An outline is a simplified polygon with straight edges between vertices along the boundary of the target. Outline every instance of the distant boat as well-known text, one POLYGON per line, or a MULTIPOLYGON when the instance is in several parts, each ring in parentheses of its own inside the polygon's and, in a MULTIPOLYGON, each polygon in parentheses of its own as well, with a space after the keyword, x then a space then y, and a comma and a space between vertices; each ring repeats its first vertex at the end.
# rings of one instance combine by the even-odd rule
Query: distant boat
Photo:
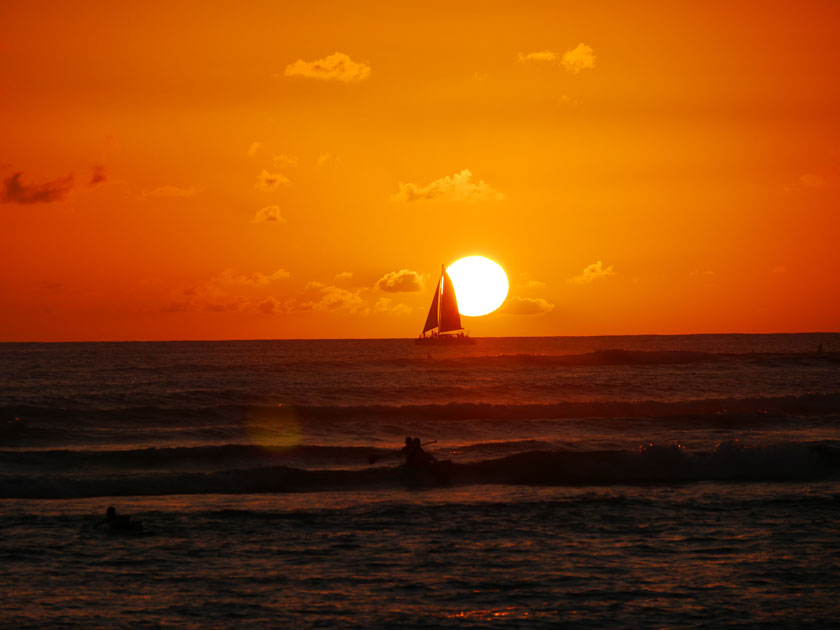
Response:
POLYGON ((443 265, 442 264, 440 280, 437 284, 430 309, 422 333, 414 342, 420 344, 471 344, 475 343, 464 330, 461 323, 454 286, 443 265))

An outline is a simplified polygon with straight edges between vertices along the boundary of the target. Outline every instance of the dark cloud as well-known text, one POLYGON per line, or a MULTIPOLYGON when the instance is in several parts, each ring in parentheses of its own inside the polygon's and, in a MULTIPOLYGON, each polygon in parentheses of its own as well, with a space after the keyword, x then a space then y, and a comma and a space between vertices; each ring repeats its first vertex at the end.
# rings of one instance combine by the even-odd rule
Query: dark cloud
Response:
POLYGON ((0 202, 25 204, 48 203, 62 201, 73 187, 73 178, 72 174, 62 178, 37 184, 24 184, 21 180, 23 172, 16 172, 4 179, 0 193, 0 202))
POLYGON ((108 180, 106 175, 104 166, 100 165, 94 165, 92 171, 92 175, 90 180, 88 184, 89 187, 93 187, 108 180))
POLYGON ((39 286, 42 290, 46 292, 53 293, 60 293, 63 291, 64 287, 63 283, 56 281, 42 281, 39 286))
POLYGON ((266 315, 273 315, 282 312, 283 308, 282 304, 277 299, 272 296, 271 295, 256 305, 256 310, 266 315))

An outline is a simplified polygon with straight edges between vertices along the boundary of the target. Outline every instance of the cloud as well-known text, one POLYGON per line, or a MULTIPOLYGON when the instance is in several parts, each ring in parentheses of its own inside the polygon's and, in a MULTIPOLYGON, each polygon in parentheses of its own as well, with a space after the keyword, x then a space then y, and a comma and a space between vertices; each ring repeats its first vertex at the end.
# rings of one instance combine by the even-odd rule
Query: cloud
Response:
POLYGON ((612 264, 606 268, 603 267, 602 261, 598 261, 589 265, 583 270, 582 274, 569 279, 568 282, 578 284, 589 284, 595 280, 608 278, 615 275, 612 264))
POLYGON ((291 273, 283 269, 279 269, 275 272, 271 274, 264 274, 260 272, 256 272, 249 274, 236 274, 230 269, 225 269, 217 276, 212 280, 215 282, 234 285, 257 286, 265 286, 275 281, 290 278, 291 273))
POLYGON ((247 299, 241 296, 238 296, 227 300, 222 299, 213 301, 214 300, 208 300, 203 303, 203 309, 212 312, 234 312, 246 310, 250 305, 247 299))
POLYGON ((148 192, 144 192, 141 196, 144 198, 149 197, 154 197, 165 198, 169 197, 176 198, 192 198, 201 192, 204 188, 195 186, 187 188, 181 188, 174 186, 168 185, 160 187, 148 192))
POLYGON ((837 168, 829 167, 818 170, 814 172, 801 175, 799 179, 801 185, 807 188, 819 188, 835 184, 840 180, 840 175, 837 168))
POLYGON ((331 153, 326 153, 319 155, 319 156, 317 160, 317 167, 321 167, 328 161, 333 157, 331 153))
POLYGON ((558 55, 552 51, 547 50, 525 54, 520 53, 518 57, 520 63, 524 63, 528 61, 545 62, 553 62, 558 59, 558 55))
POLYGON ((343 271, 337 274, 333 277, 337 280, 342 280, 351 279, 353 276, 353 272, 349 271, 343 271))
POLYGON ((321 298, 317 301, 313 301, 302 304, 301 307, 305 310, 311 309, 319 311, 330 311, 345 310, 352 314, 358 314, 365 315, 369 314, 370 310, 365 301, 361 296, 359 291, 351 291, 332 286, 320 286, 319 290, 322 294, 321 298))
POLYGON ((527 298, 512 296, 505 303, 500 312, 515 315, 538 315, 550 312, 556 307, 552 304, 541 298, 527 298))
POLYGON ((269 206, 263 208, 257 212, 251 222, 256 223, 286 223, 287 220, 281 215, 281 210, 279 206, 269 206))
POLYGON ((408 314, 412 312, 412 308, 409 306, 403 303, 392 304, 391 298, 382 297, 377 300, 372 310, 377 313, 408 314))
POLYGON ((275 281, 290 277, 289 272, 280 269, 270 275, 258 272, 250 274, 236 274, 230 269, 225 269, 217 276, 209 280, 173 291, 173 300, 163 308, 163 312, 227 312, 254 311, 264 313, 274 313, 285 311, 274 298, 266 298, 255 306, 243 295, 232 295, 231 286, 264 287, 275 281))
POLYGON ((92 170, 92 174, 88 184, 89 187, 93 187, 108 180, 106 175, 104 166, 100 165, 94 165, 92 170))
POLYGON ((785 265, 778 265, 772 269, 770 273, 779 274, 785 274, 789 273, 789 271, 785 265))
POLYGON ((72 189, 74 180, 72 174, 65 177, 37 184, 24 184, 21 180, 23 172, 15 172, 3 180, 2 190, 0 190, 0 202, 24 204, 47 203, 62 201, 72 189))
POLYGON ((363 63, 354 62, 349 56, 343 53, 337 52, 322 59, 310 62, 300 59, 288 65, 285 70, 285 76, 290 77, 299 77, 323 80, 332 80, 346 83, 357 82, 367 79, 371 71, 371 67, 363 63))
POLYGON ((380 290, 391 293, 404 292, 416 292, 422 290, 424 284, 422 276, 415 271, 403 269, 398 271, 388 273, 378 280, 375 286, 380 290))
POLYGON ((250 307, 248 300, 241 296, 228 296, 210 283, 204 283, 198 285, 182 288, 174 292, 174 299, 168 304, 162 308, 162 312, 216 312, 214 313, 244 311, 250 307))
POLYGON ((276 314, 284 311, 283 305, 271 295, 256 305, 256 310, 261 313, 268 315, 276 314))
POLYGON ((290 156, 284 153, 284 154, 277 155, 273 156, 273 163, 276 168, 294 168, 298 166, 299 161, 296 156, 290 156))
POLYGON ((283 175, 278 173, 276 174, 270 173, 266 170, 263 170, 257 179, 256 189, 268 192, 276 190, 280 184, 289 184, 290 180, 283 175))
POLYGON ((399 182, 399 192, 391 197, 393 201, 404 202, 409 202, 421 200, 438 200, 468 202, 495 201, 500 201, 505 198, 504 194, 492 188, 481 179, 476 183, 472 181, 472 174, 470 170, 465 169, 458 173, 438 179, 425 186, 409 183, 399 182))
POLYGON ((579 43, 574 49, 567 51, 563 54, 561 62, 565 69, 576 74, 585 69, 594 69, 596 58, 592 48, 585 44, 579 43))
POLYGON ((254 157, 263 145, 263 143, 259 141, 255 141, 251 143, 251 144, 246 154, 250 157, 254 157))

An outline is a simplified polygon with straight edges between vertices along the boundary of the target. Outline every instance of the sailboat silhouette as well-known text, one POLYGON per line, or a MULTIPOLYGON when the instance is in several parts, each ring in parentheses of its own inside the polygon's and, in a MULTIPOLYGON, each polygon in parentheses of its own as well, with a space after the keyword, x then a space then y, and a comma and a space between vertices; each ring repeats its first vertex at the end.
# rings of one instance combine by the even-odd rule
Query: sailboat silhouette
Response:
POLYGON ((444 265, 441 265, 441 278, 437 284, 431 305, 421 335, 416 339, 416 343, 475 343, 462 327, 454 286, 451 279, 447 273, 444 265))

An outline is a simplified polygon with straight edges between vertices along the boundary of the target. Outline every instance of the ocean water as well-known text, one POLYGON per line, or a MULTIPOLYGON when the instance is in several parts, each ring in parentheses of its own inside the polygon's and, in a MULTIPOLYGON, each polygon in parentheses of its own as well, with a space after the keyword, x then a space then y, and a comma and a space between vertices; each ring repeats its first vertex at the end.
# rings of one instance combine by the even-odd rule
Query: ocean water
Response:
POLYGON ((20 628, 67 627, 205 628, 254 627, 341 628, 395 627, 766 628, 838 627, 840 611, 840 334, 478 339, 475 345, 432 348, 398 340, 0 344, 0 626, 20 628), (405 471, 398 452, 406 435, 419 436, 441 464, 431 471, 405 471), (100 522, 108 505, 142 523, 142 529, 113 530, 100 522))

